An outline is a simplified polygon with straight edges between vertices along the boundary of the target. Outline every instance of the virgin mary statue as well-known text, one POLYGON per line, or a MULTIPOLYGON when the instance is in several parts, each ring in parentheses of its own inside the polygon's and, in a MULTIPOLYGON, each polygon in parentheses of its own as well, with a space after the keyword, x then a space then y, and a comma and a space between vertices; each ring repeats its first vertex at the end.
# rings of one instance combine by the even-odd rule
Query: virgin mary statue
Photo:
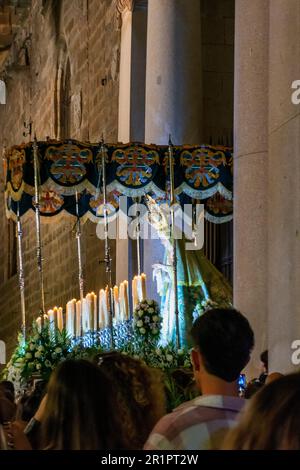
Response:
MULTIPOLYGON (((204 253, 203 249, 197 250, 186 250, 186 240, 184 238, 176 240, 177 264, 177 287, 179 318, 179 334, 182 346, 190 347, 191 343, 189 336, 190 331, 194 320, 206 310, 211 307, 222 307, 224 308, 232 306, 232 288, 227 280, 207 258, 204 253)), ((163 320, 160 343, 163 345, 170 343, 176 344, 176 329, 175 306, 174 284, 172 259, 173 255, 172 245, 169 239, 162 235, 161 240, 165 248, 164 264, 153 264, 153 276, 157 282, 157 290, 161 299, 161 313, 163 320)))

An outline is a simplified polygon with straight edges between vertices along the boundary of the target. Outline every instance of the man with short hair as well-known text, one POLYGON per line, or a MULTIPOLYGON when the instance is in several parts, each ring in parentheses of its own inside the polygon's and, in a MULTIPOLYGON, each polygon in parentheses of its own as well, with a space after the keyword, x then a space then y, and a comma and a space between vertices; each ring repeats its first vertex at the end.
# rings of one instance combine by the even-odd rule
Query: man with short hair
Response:
POLYGON ((191 450, 220 449, 226 433, 234 424, 237 416, 244 404, 244 399, 239 397, 239 391, 238 380, 241 372, 249 361, 254 344, 254 336, 253 331, 248 321, 241 313, 234 309, 213 309, 206 312, 195 321, 191 333, 195 347, 191 350, 195 381, 202 395, 180 406, 159 421, 152 432, 144 448, 148 450, 191 450))

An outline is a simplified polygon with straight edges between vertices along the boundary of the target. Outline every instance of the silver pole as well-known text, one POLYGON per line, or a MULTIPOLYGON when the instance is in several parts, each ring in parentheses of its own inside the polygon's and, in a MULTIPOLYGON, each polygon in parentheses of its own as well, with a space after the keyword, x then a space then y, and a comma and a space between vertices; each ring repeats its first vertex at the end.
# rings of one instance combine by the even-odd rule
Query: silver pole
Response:
POLYGON ((177 266, 177 250, 175 236, 175 205, 176 201, 175 197, 174 176, 174 169, 173 162, 174 164, 173 146, 171 140, 171 136, 169 136, 169 145, 168 149, 170 180, 170 197, 171 219, 171 232, 172 254, 173 277, 174 297, 175 314, 176 336, 176 345, 179 350, 181 346, 179 324, 179 319, 178 296, 177 287, 178 283, 177 266))
POLYGON ((44 285, 43 266, 42 249, 41 234, 40 211, 40 195, 39 191, 40 181, 40 169, 38 153, 38 146, 36 136, 33 143, 34 170, 34 176, 35 194, 34 203, 35 211, 36 233, 36 246, 37 264, 38 268, 40 285, 41 305, 40 309, 41 313, 42 324, 43 324, 45 311, 45 302, 44 285))
POLYGON ((76 214, 77 218, 76 227, 77 251, 78 255, 78 268, 79 290, 80 294, 81 306, 82 306, 83 299, 84 297, 84 282, 83 269, 82 258, 81 239, 82 233, 81 228, 81 224, 79 210, 79 200, 78 193, 77 190, 75 195, 76 201, 76 214))
POLYGON ((112 263, 109 240, 108 220, 107 199, 107 192, 106 169, 106 162, 107 150, 102 139, 101 143, 100 152, 100 162, 98 159, 98 171, 102 170, 102 179, 103 201, 104 227, 105 253, 104 261, 106 267, 107 283, 109 292, 108 301, 109 325, 111 334, 110 341, 111 348, 114 348, 113 320, 114 314, 114 309, 112 285, 112 263))
POLYGON ((21 308, 22 326, 21 328, 24 340, 25 340, 26 336, 26 318, 25 295, 25 285, 24 270, 23 259, 22 240, 23 234, 20 214, 19 205, 18 201, 17 212, 17 228, 16 232, 18 245, 18 259, 19 261, 18 266, 19 284, 21 304, 21 308))

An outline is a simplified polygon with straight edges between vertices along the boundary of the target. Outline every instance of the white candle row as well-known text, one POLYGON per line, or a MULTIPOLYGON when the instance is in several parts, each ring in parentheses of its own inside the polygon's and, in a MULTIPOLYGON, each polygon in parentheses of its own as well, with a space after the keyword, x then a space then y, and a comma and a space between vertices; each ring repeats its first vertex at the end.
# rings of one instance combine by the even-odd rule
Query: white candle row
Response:
MULTIPOLYGON (((107 286, 106 289, 101 289, 98 296, 93 292, 88 294, 82 301, 74 299, 70 300, 66 306, 66 312, 65 327, 69 336, 74 337, 79 337, 90 331, 95 331, 110 326, 109 310, 109 290, 107 286)), ((114 316, 113 320, 114 324, 128 320, 130 316, 128 289, 128 281, 124 280, 119 287, 115 285, 112 291, 112 299, 114 311, 114 316)), ((132 282, 132 294, 133 308, 135 309, 138 303, 146 298, 146 274, 139 276, 135 276, 132 282)), ((56 307, 48 311, 46 318, 48 319, 50 331, 54 331, 56 326, 61 332, 64 327, 63 309, 56 307)), ((37 320, 38 329, 41 330, 41 316, 37 320)))
MULTIPOLYGON (((101 289, 98 296, 93 292, 88 294, 82 301, 74 299, 68 302, 66 309, 66 329, 69 335, 78 337, 90 331, 96 331, 108 327, 110 324, 109 311, 109 290, 107 286, 106 289, 101 289)), ((128 283, 128 281, 125 281, 120 284, 120 287, 116 286, 113 288, 112 297, 114 312, 114 323, 122 322, 129 319, 128 283)))

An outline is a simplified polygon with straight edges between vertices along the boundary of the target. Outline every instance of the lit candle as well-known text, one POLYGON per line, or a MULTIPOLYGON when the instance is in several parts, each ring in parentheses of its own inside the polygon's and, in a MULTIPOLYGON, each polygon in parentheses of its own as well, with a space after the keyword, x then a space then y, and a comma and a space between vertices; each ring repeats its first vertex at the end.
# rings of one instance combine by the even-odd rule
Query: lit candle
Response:
POLYGON ((64 326, 63 317, 63 310, 60 306, 57 310, 57 326, 60 332, 62 332, 64 326))
POLYGON ((138 303, 138 285, 137 287, 138 280, 138 276, 135 276, 132 281, 132 296, 133 306, 133 310, 135 310, 138 303))
POLYGON ((67 303, 66 310, 66 328, 67 332, 70 337, 74 337, 75 333, 75 327, 76 307, 76 299, 73 299, 67 303))
POLYGON ((97 315, 97 311, 95 311, 95 306, 97 309, 97 304, 95 304, 95 296, 94 292, 93 292, 89 294, 88 301, 89 305, 90 323, 90 328, 92 331, 96 331, 97 327, 95 324, 95 316, 97 315))
POLYGON ((112 313, 111 309, 112 307, 111 303, 112 299, 111 298, 111 294, 110 290, 107 285, 105 291, 105 299, 106 309, 105 314, 106 312, 106 317, 105 321, 106 327, 110 326, 111 322, 111 318, 110 317, 112 313))
POLYGON ((118 286, 114 286, 113 290, 114 308, 114 318, 116 323, 120 322, 121 321, 120 314, 119 295, 119 291, 118 286))
POLYGON ((106 299, 106 293, 104 289, 101 289, 99 292, 99 328, 102 329, 106 327, 107 308, 106 299))
POLYGON ((97 300, 97 296, 93 291, 92 294, 92 322, 93 330, 96 331, 98 330, 98 310, 97 306, 98 306, 97 300))
POLYGON ((52 333, 54 333, 55 329, 55 321, 54 316, 54 312, 52 309, 47 312, 48 316, 49 326, 49 331, 52 333))
POLYGON ((89 294, 86 296, 87 304, 87 313, 86 311, 87 319, 86 319, 88 331, 90 331, 93 329, 94 325, 93 313, 94 309, 94 299, 93 294, 89 294))
POLYGON ((124 282, 121 282, 119 288, 119 310, 120 322, 123 322, 125 318, 125 313, 124 296, 124 282))
POLYGON ((54 324, 55 328, 57 328, 57 316, 58 308, 56 307, 53 308, 54 324))
POLYGON ((83 298, 82 305, 82 333, 84 334, 90 331, 90 324, 89 301, 89 297, 88 299, 89 293, 86 298, 83 298))
POLYGON ((76 302, 76 337, 80 337, 81 335, 81 302, 80 300, 76 302))
POLYGON ((125 315, 125 319, 128 320, 129 318, 129 306, 128 289, 128 282, 126 279, 123 283, 124 289, 124 299, 125 315))
POLYGON ((137 298, 137 302, 141 302, 143 299, 142 287, 142 283, 141 276, 136 276, 136 282, 137 298))
POLYGON ((146 285, 146 274, 142 273, 141 276, 141 285, 142 295, 142 299, 139 300, 143 300, 147 298, 146 285))

